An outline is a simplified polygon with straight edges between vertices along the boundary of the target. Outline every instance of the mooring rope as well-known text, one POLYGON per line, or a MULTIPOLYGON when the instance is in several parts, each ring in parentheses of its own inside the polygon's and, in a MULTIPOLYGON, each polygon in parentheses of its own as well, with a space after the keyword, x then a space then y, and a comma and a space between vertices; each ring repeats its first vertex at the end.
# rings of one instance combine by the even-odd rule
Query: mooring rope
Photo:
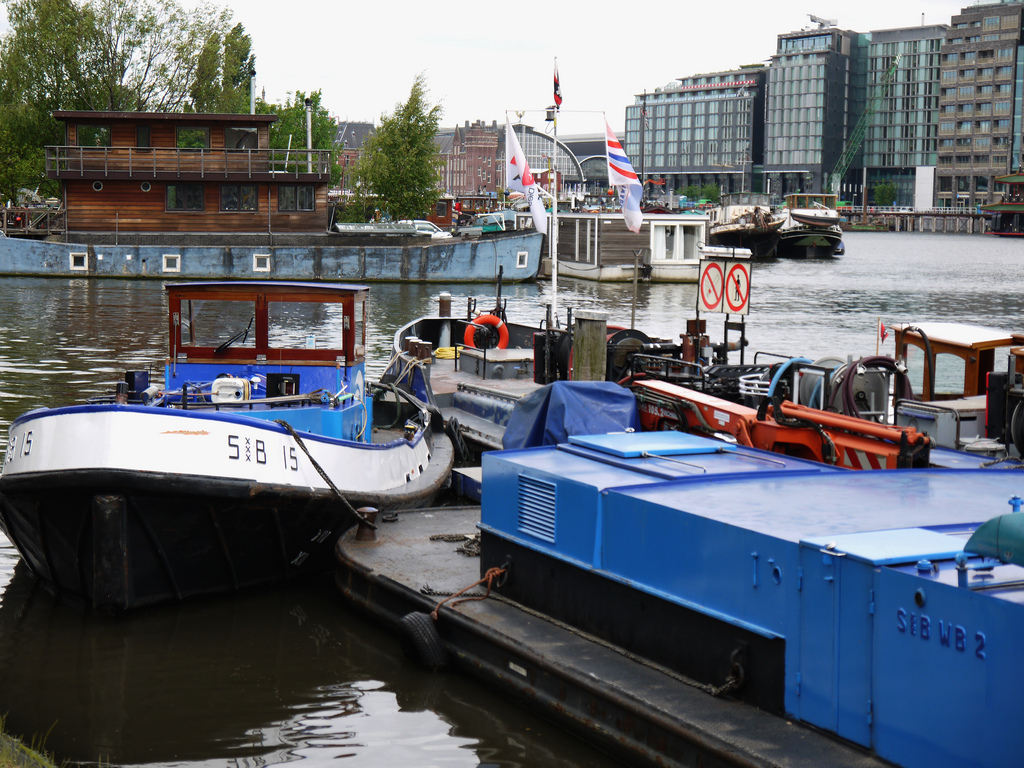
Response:
POLYGON ((376 526, 367 519, 364 515, 360 514, 342 494, 319 464, 312 456, 299 435, 293 427, 285 421, 279 419, 274 421, 287 430, 307 457, 314 468, 341 502, 344 508, 362 524, 366 525, 376 531, 376 526))
POLYGON ((487 599, 490 595, 494 579, 495 579, 506 573, 506 569, 497 567, 492 567, 485 572, 483 578, 459 591, 441 600, 435 607, 431 614, 434 621, 437 621, 439 609, 447 602, 486 582, 487 586, 487 592, 482 595, 467 596, 460 600, 457 600, 450 605, 454 607, 464 602, 487 599))

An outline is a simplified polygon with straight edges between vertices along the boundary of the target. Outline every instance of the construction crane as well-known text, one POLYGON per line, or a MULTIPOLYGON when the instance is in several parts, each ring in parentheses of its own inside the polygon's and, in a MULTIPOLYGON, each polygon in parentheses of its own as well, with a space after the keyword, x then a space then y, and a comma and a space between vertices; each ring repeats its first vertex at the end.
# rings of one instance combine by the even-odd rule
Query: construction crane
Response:
POLYGON ((839 159, 829 177, 829 191, 834 194, 838 194, 842 179, 852 163, 865 135, 869 120, 878 109, 890 86, 895 79, 896 73, 902 54, 897 54, 893 59, 889 67, 876 84, 861 116, 850 135, 839 159))

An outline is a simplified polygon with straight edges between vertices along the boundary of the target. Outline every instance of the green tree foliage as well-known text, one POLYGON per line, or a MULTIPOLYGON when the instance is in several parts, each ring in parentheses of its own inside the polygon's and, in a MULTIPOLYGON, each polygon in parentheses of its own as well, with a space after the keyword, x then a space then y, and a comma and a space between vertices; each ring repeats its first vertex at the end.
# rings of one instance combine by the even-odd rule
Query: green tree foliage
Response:
POLYGON ((890 180, 886 180, 874 185, 873 194, 874 203, 879 206, 885 207, 893 205, 897 198, 898 192, 897 186, 890 180))
POLYGON ((44 172, 44 157, 36 145, 38 132, 35 110, 23 105, 9 106, 0 106, 0 206, 9 201, 16 203, 18 199, 18 191, 23 188, 38 191, 44 198, 58 195, 59 187, 55 181, 47 179, 44 172))
POLYGON ((440 105, 430 105, 427 100, 424 75, 418 75, 414 82, 407 101, 396 105, 395 111, 389 115, 382 115, 380 125, 364 144, 363 153, 355 168, 355 177, 357 181, 357 204, 364 203, 372 195, 385 213, 395 220, 421 218, 434 206, 440 194, 435 139, 442 110, 440 105))
POLYGON ((205 3, 188 12, 175 0, 88 0, 80 4, 72 0, 5 0, 11 30, 0 44, 0 73, 3 77, 5 98, 24 103, 37 103, 41 109, 77 109, 123 111, 176 111, 189 107, 202 55, 211 38, 227 39, 235 30, 229 30, 230 12, 205 3))
POLYGON ((700 190, 701 198, 706 199, 716 204, 720 202, 720 196, 721 192, 719 186, 714 184, 709 183, 702 186, 700 190))
POLYGON ((251 41, 241 24, 237 24, 223 37, 218 33, 213 33, 206 41, 197 61, 196 77, 190 93, 191 99, 190 110, 197 112, 228 113, 243 113, 249 110, 251 77, 255 69, 255 58, 251 51, 251 41))
POLYGON ((691 184, 681 190, 680 194, 684 195, 689 202, 695 202, 701 198, 701 190, 699 186, 691 184))
MULTIPOLYGON (((304 163, 305 159, 300 150, 306 147, 306 117, 305 104, 306 94, 301 91, 295 91, 284 103, 268 104, 261 100, 257 102, 257 114, 276 114, 278 118, 270 127, 270 147, 280 149, 292 148, 295 152, 295 161, 304 163)), ((312 131, 312 149, 334 149, 337 132, 337 124, 323 105, 321 91, 315 91, 308 94, 311 104, 312 131)), ((331 169, 331 185, 337 187, 341 177, 341 170, 334 158, 331 169)))

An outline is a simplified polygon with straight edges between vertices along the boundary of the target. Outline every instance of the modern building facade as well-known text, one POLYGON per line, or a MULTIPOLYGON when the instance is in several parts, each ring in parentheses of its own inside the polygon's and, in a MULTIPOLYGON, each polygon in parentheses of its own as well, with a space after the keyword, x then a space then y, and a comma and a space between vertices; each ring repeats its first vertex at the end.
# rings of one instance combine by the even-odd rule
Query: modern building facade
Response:
POLYGON ((828 191, 829 178, 841 156, 851 129, 864 108, 864 62, 866 51, 866 36, 826 25, 833 23, 820 20, 818 28, 778 35, 776 53, 771 57, 766 96, 764 166, 768 192, 779 201, 786 195, 799 192, 816 193, 828 191))
POLYGON ((677 190, 693 185, 716 184, 724 193, 760 187, 763 146, 763 119, 766 69, 762 64, 733 70, 686 77, 648 94, 637 95, 635 103, 626 108, 625 151, 644 180, 668 191, 677 190))
POLYGON ((879 183, 890 182, 898 189, 895 205, 925 209, 934 206, 935 172, 937 160, 941 80, 940 57, 948 29, 948 25, 930 25, 870 32, 867 61, 868 98, 883 85, 884 76, 895 59, 900 57, 894 81, 889 85, 874 114, 870 116, 862 147, 863 155, 840 194, 843 199, 860 202, 859 191, 866 179, 869 201, 873 201, 873 190, 879 183), (861 179, 857 179, 856 167, 867 169, 861 179))
POLYGON ((952 20, 941 55, 940 114, 938 128, 937 205, 944 207, 972 207, 997 201, 1001 193, 996 188, 996 177, 1008 174, 1020 167, 1021 103, 1024 62, 1020 54, 1023 3, 997 3, 967 7, 952 20))

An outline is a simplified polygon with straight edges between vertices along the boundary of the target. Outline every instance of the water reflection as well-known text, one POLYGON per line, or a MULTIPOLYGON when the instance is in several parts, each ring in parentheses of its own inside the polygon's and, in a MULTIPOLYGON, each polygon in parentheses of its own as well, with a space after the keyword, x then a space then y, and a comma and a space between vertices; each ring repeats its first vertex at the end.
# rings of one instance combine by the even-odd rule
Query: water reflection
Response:
POLYGON ((267 765, 300 759, 317 762, 345 757, 348 765, 475 766, 485 762, 495 765, 603 765, 586 747, 541 727, 502 700, 492 700, 470 682, 454 674, 430 675, 402 659, 394 637, 348 612, 329 579, 275 591, 244 594, 233 599, 201 600, 111 618, 50 595, 20 563, 13 571, 0 603, 0 711, 8 712, 7 725, 12 733, 47 734, 46 746, 62 758, 84 764, 157 764, 267 765), (515 733, 524 726, 538 733, 515 733))

